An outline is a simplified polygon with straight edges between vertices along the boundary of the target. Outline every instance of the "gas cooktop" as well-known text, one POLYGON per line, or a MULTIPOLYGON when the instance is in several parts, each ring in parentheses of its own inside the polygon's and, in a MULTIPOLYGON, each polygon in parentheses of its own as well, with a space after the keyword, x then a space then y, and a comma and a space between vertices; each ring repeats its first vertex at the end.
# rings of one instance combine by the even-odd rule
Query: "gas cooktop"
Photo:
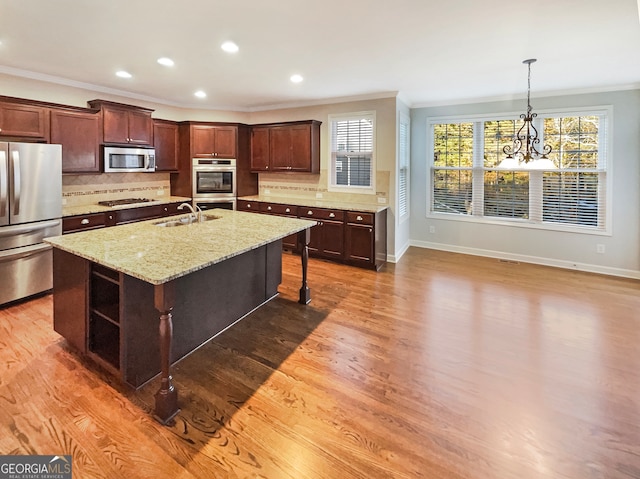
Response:
POLYGON ((125 198, 123 199, 103 201, 98 202, 99 205, 104 206, 110 206, 108 207, 126 205, 140 203, 144 203, 154 201, 147 198, 125 198))

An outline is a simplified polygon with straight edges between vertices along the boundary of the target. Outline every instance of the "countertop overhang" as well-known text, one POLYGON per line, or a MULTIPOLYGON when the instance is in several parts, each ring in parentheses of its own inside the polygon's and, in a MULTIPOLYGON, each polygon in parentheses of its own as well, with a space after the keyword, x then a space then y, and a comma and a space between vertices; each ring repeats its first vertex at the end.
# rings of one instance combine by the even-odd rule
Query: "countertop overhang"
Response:
POLYGON ((162 284, 275 241, 314 226, 316 222, 303 219, 267 215, 219 209, 203 212, 204 217, 218 217, 212 220, 172 227, 157 227, 156 223, 186 216, 184 215, 151 220, 48 238, 44 241, 60 249, 155 285, 162 284))

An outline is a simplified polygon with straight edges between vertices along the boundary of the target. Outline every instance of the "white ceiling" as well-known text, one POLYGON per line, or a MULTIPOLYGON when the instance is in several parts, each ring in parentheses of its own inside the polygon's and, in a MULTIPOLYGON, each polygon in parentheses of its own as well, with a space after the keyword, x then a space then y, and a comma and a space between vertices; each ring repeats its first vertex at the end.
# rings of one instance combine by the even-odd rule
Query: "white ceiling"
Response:
POLYGON ((396 91, 411 106, 454 103, 501 98, 526 96, 526 67, 521 60, 534 57, 539 61, 532 66, 532 97, 568 91, 593 91, 640 86, 640 25, 637 0, 482 0, 271 0, 0 0, 0 73, 36 78, 182 107, 248 111, 307 104, 345 97, 373 97, 396 91), (235 40, 241 50, 233 56, 219 49, 224 40, 235 40), (172 58, 176 65, 170 69, 155 62, 161 55, 172 58), (134 75, 131 79, 117 78, 114 71, 125 69, 134 75), (300 84, 292 84, 288 77, 299 72, 306 79, 300 84), (192 96, 200 88, 209 94, 203 101, 192 96))

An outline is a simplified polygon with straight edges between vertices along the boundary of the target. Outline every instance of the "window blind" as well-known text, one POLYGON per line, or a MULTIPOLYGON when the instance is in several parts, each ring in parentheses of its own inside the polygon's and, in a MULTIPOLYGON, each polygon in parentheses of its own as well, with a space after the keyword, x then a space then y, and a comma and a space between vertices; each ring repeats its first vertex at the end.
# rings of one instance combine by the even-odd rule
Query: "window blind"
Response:
POLYGON ((409 133, 410 119, 405 115, 401 115, 399 123, 399 146, 398 161, 399 165, 398 172, 398 212, 401 217, 408 213, 408 194, 409 166, 410 162, 409 153, 410 142, 409 141, 409 133))
POLYGON ((331 121, 332 176, 331 181, 334 186, 372 187, 374 139, 374 120, 372 115, 363 115, 363 116, 339 118, 331 121))

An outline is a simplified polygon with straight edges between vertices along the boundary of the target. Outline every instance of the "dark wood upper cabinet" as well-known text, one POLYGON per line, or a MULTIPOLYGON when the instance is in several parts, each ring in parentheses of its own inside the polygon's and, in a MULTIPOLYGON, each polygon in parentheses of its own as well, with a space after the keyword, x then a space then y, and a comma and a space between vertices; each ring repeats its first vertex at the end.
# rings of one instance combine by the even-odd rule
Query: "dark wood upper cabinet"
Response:
POLYGON ((87 103, 93 108, 101 109, 103 117, 103 136, 102 141, 106 144, 121 144, 147 146, 153 145, 153 121, 151 115, 153 111, 149 109, 100 100, 94 100, 87 103))
POLYGON ((193 157, 208 157, 231 158, 236 158, 237 154, 237 126, 202 125, 194 124, 191 127, 191 149, 193 157))
POLYGON ((320 161, 319 155, 320 127, 321 122, 314 120, 304 121, 254 126, 252 135, 251 166, 253 171, 297 172, 312 173, 319 173, 320 161))
POLYGON ((252 171, 269 171, 270 147, 270 128, 266 127, 253 127, 251 133, 251 144, 250 167, 252 171))
POLYGON ((99 147, 100 143, 100 117, 98 111, 80 111, 52 109, 50 113, 51 127, 51 143, 62 144, 62 173, 97 173, 101 172, 99 147))
POLYGON ((44 107, 26 104, 7 102, 0 102, 0 137, 6 137, 32 139, 47 141, 49 140, 49 109, 44 107))
POLYGON ((156 162, 156 171, 178 171, 179 145, 178 123, 166 120, 154 120, 154 143, 156 162))

